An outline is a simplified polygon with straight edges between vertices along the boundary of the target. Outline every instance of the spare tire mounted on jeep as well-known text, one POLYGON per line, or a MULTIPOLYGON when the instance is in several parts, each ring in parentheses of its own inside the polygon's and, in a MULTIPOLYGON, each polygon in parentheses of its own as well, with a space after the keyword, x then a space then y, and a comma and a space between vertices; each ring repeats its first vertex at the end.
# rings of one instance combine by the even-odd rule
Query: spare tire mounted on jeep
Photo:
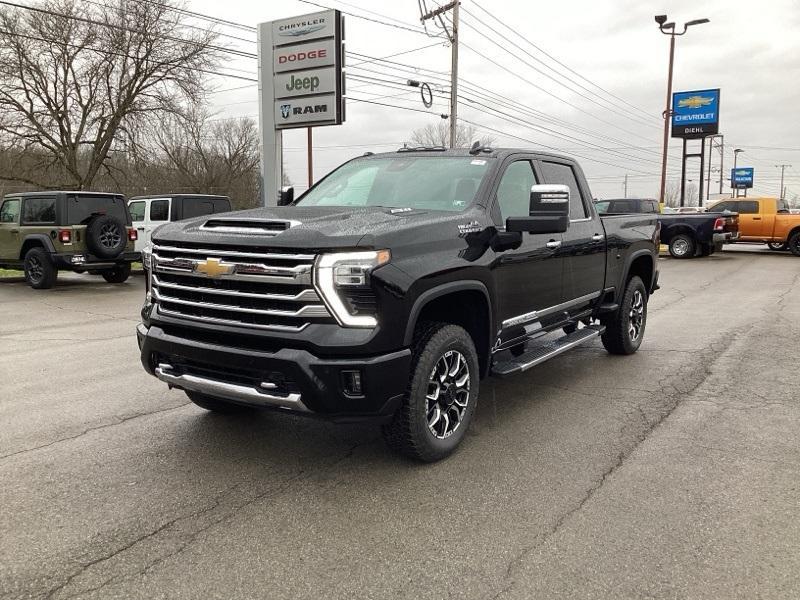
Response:
POLYGON ((86 245, 96 257, 108 259, 115 258, 123 252, 127 243, 127 233, 125 225, 122 221, 111 215, 96 215, 89 221, 86 231, 86 245))

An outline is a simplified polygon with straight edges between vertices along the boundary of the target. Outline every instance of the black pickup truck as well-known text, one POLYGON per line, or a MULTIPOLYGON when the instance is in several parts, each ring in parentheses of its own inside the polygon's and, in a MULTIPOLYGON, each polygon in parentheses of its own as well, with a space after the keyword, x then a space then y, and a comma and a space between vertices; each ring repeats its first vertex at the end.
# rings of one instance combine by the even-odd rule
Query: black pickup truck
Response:
POLYGON ((344 421, 371 419, 381 422, 389 446, 425 462, 444 458, 461 442, 475 410, 481 378, 516 374, 598 336, 611 354, 631 354, 639 348, 645 331, 648 298, 657 287, 658 224, 654 215, 622 215, 599 219, 581 169, 572 159, 530 151, 476 147, 470 150, 417 149, 358 157, 332 172, 290 205, 210 216, 161 226, 143 255, 148 289, 137 334, 143 368, 206 409, 227 412, 257 406, 344 421))

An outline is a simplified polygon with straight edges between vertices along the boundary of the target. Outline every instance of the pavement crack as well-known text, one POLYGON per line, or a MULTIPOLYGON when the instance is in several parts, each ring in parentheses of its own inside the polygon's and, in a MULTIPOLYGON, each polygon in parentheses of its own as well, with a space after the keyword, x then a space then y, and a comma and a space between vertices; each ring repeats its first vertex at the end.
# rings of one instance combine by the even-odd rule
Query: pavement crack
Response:
POLYGON ((131 420, 175 410, 185 406, 190 403, 188 401, 177 406, 174 406, 149 412, 137 413, 117 420, 113 422, 88 428, 74 435, 68 436, 40 445, 27 448, 0 456, 0 461, 19 455, 43 449, 67 441, 73 440, 81 437, 89 433, 111 427, 118 426, 131 420))

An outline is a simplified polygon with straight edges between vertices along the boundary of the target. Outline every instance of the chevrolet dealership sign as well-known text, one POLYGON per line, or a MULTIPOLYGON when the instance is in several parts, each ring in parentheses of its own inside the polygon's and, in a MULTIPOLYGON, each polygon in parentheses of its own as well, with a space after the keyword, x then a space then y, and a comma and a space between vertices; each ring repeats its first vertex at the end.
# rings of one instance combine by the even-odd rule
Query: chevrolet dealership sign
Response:
POLYGON ((720 89, 709 89, 705 90, 674 93, 672 99, 672 137, 687 138, 703 138, 707 136, 717 134, 719 130, 719 109, 720 89))
POLYGON ((261 48, 262 53, 271 52, 272 73, 261 73, 261 78, 272 76, 272 114, 274 118, 274 128, 278 129, 339 124, 344 120, 343 102, 342 53, 342 32, 343 24, 340 12, 333 9, 269 23, 271 48, 261 48))

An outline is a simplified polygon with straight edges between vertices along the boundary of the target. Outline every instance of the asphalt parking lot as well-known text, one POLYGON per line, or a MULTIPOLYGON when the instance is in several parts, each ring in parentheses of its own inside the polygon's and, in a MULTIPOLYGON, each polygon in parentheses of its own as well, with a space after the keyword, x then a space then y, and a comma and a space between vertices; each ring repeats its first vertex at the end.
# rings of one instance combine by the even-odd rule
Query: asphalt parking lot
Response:
POLYGON ((791 598, 800 597, 800 289, 800 260, 788 254, 736 248, 701 260, 660 259, 662 289, 652 298, 645 342, 634 357, 611 357, 598 343, 567 354, 515 378, 483 384, 476 422, 461 449, 452 458, 433 465, 417 465, 387 451, 374 427, 334 425, 269 413, 230 418, 208 414, 142 371, 133 332, 143 294, 141 276, 116 287, 94 277, 63 274, 53 291, 33 291, 20 282, 0 281, 0 598, 29 598, 791 598))

